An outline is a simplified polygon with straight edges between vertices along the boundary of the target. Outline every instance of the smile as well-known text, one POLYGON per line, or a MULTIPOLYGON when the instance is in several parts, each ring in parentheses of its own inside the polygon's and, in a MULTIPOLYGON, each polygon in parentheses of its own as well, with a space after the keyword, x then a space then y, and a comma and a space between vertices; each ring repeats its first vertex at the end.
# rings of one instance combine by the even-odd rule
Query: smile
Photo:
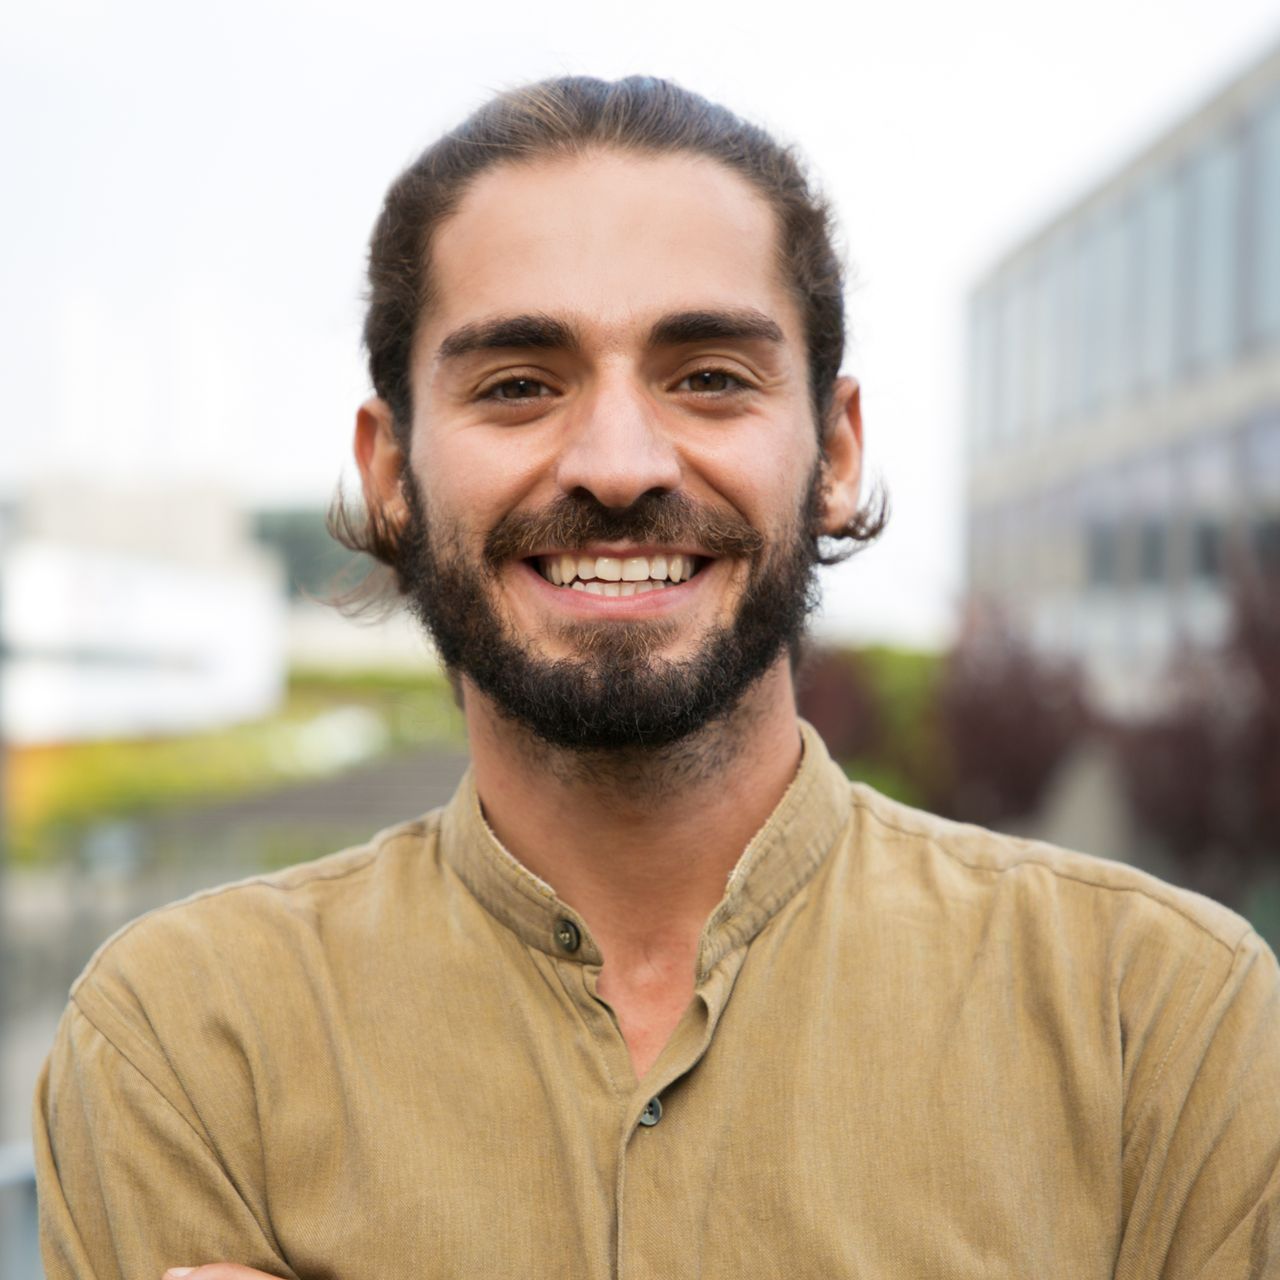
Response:
POLYGON ((530 562, 544 579, 559 587, 605 596, 630 596, 668 588, 695 576, 708 562, 705 558, 682 553, 619 557, 576 555, 562 553, 535 557, 530 562))

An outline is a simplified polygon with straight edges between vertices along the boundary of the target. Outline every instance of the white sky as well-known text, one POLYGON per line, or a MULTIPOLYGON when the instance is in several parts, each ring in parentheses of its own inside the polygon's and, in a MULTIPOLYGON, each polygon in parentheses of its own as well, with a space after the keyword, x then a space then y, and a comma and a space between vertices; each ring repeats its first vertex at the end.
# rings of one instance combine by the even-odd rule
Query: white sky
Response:
POLYGON ((124 484, 215 478, 255 501, 324 501, 346 467, 353 408, 368 391, 358 343, 364 245, 387 182, 430 140, 499 87, 560 72, 670 76, 799 142, 838 208, 856 273, 849 366, 863 381, 869 459, 893 492, 895 520, 879 547, 828 578, 827 624, 864 636, 927 641, 946 633, 959 587, 964 290, 991 260, 1280 38, 1277 0, 1078 0, 1053 6, 1010 0, 822 6, 802 0, 783 5, 555 0, 450 5, 226 0, 217 6, 47 0, 0 9, 0 135, 4 177, 0 243, 0 496, 54 467, 124 484))

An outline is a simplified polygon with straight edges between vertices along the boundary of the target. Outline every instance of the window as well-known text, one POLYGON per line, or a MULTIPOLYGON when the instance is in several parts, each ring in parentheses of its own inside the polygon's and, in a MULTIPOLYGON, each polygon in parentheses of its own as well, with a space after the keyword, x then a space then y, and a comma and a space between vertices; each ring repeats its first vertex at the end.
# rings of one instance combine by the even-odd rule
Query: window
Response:
POLYGON ((1280 416, 1269 416, 1253 424, 1245 434, 1245 471, 1252 505, 1269 509, 1280 505, 1280 416))
POLYGON ((1144 585, 1159 586, 1164 584, 1166 577, 1166 524, 1155 517, 1148 517, 1141 522, 1138 532, 1138 580, 1144 585))
POLYGON ((1135 248, 1133 242, 1133 219, 1127 207, 1111 210, 1099 230, 1097 250, 1097 309, 1096 322, 1099 332, 1098 370, 1097 381, 1100 400, 1105 406, 1128 394, 1132 387, 1133 363, 1130 348, 1133 329, 1131 311, 1131 278, 1135 248))
POLYGON ((1222 525, 1208 518, 1202 517, 1195 521, 1192 529, 1191 570, 1193 578, 1208 581, 1216 581, 1222 577, 1224 565, 1224 531, 1222 525))
POLYGON ((1071 245, 1059 237, 1048 250, 1045 265, 1045 284, 1046 340, 1047 344, 1046 379, 1049 426, 1056 425, 1071 415, 1073 403, 1073 383, 1075 364, 1075 335, 1072 324, 1074 298, 1071 279, 1072 267, 1071 245))
POLYGON ((971 456, 981 458, 989 449, 991 403, 988 372, 990 355, 990 342, 987 297, 985 293, 976 293, 973 298, 970 309, 970 356, 969 360, 970 404, 969 439, 971 456))
POLYGON ((1188 262, 1191 277, 1190 305, 1187 309, 1186 343, 1189 363, 1196 368, 1213 368, 1234 352, 1237 340, 1238 278, 1238 258, 1240 245, 1240 147, 1237 138, 1227 136, 1212 143, 1194 160, 1187 175, 1191 228, 1188 262))
POLYGON ((1118 541, 1116 527, 1111 523, 1096 519, 1086 528, 1086 567, 1088 585, 1095 587, 1106 587, 1114 584, 1118 577, 1118 541))
POLYGON ((1175 366, 1178 262, 1177 257, 1179 190, 1172 174, 1166 174, 1147 188, 1140 197, 1135 214, 1138 232, 1136 333, 1137 372, 1140 384, 1147 389, 1160 389, 1172 381, 1175 366))
POLYGON ((1076 406, 1087 412, 1097 408, 1101 389, 1100 377, 1105 337, 1101 320, 1104 293, 1102 288, 1100 253, 1101 242, 1099 226, 1092 225, 1082 232, 1075 254, 1075 289, 1076 304, 1074 318, 1077 336, 1076 348, 1078 355, 1076 386, 1077 393, 1076 406))
POLYGON ((1280 341, 1280 94, 1264 108, 1256 123, 1254 138, 1254 168, 1252 224, 1254 230, 1253 247, 1248 274, 1252 286, 1251 303, 1251 333, 1256 339, 1268 342, 1280 341))
POLYGON ((1251 532, 1252 549, 1258 565, 1268 572, 1280 571, 1280 515, 1265 515, 1253 521, 1251 532))
POLYGON ((1054 311, 1056 301, 1052 259, 1043 252, 1034 271, 1032 337, 1034 356, 1032 364, 1031 418, 1035 431, 1043 431, 1053 424, 1055 414, 1054 387, 1057 363, 1055 318, 1054 311))
POLYGON ((1017 272, 1006 279, 1002 292, 1004 300, 1001 361, 1002 385, 1001 397, 1003 441, 1022 441, 1026 437, 1029 381, 1027 367, 1028 360, 1029 302, 1024 272, 1017 272))

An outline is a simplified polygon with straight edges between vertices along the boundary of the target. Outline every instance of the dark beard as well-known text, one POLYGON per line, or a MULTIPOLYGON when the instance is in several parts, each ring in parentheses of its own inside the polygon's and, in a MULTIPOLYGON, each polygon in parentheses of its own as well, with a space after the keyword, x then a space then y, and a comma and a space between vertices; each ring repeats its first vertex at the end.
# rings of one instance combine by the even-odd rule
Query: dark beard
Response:
POLYGON ((815 527, 821 504, 821 469, 815 466, 802 508, 787 540, 766 556, 762 537, 739 517, 703 510, 681 494, 649 493, 624 510, 605 508, 590 496, 565 496, 540 513, 506 517, 486 538, 483 567, 469 563, 458 539, 432 527, 414 476, 406 469, 402 485, 409 515, 399 541, 399 584, 413 613, 430 633, 445 667, 470 679, 505 714, 551 745, 579 752, 670 746, 730 712, 785 648, 796 648, 817 598, 815 527), (564 631, 579 656, 549 660, 536 657, 494 610, 488 588, 498 568, 546 546, 575 547, 591 542, 622 540, 651 545, 695 545, 717 557, 751 558, 748 583, 732 624, 712 630, 691 657, 675 661, 654 655, 679 624, 665 620, 612 624, 567 623, 564 631))

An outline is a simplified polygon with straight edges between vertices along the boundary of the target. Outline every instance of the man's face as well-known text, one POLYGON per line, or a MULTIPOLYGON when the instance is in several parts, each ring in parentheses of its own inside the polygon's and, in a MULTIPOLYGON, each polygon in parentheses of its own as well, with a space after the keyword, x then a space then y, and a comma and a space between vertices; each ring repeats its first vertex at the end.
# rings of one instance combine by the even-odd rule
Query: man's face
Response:
POLYGON ((727 711, 800 633, 813 589, 812 530, 818 509, 820 472, 799 314, 777 272, 775 217, 745 182, 714 162, 681 156, 650 158, 603 152, 583 158, 498 168, 479 178, 435 238, 432 250, 434 299, 414 345, 412 446, 402 488, 408 514, 401 545, 411 604, 435 637, 443 659, 510 714, 552 743, 584 749, 671 743, 727 711))

